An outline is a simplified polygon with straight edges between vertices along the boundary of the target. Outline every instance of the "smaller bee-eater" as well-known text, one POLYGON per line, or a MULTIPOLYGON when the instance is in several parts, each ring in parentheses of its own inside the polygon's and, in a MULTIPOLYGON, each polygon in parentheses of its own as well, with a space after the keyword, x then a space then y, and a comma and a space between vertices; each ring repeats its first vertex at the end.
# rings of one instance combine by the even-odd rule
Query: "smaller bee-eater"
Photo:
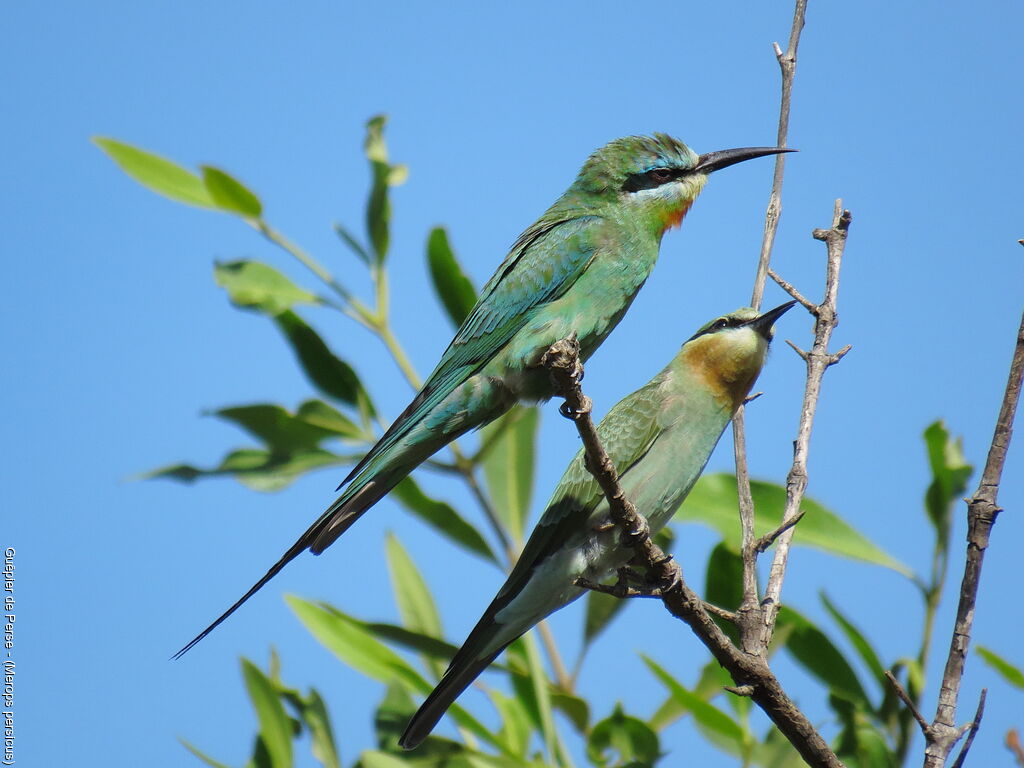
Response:
MULTIPOLYGON (((622 490, 648 520, 651 535, 664 527, 701 474, 717 442, 761 372, 772 336, 774 321, 796 304, 789 302, 762 314, 745 307, 705 324, 683 346, 666 368, 644 386, 615 405, 596 428, 603 444, 618 471, 622 490)), ((410 721, 399 743, 408 750, 421 743, 453 702, 509 644, 553 612, 581 596, 585 590, 574 583, 580 578, 601 583, 628 563, 634 552, 620 545, 620 531, 610 524, 609 507, 597 482, 586 469, 582 448, 567 468, 508 579, 451 662, 442 679, 410 721)))
MULTIPOLYGON (((679 225, 713 172, 750 159, 791 151, 784 148, 740 148, 697 154, 679 140, 662 134, 618 138, 590 155, 573 184, 518 240, 481 292, 479 298, 418 394, 343 481, 344 491, 245 594, 175 655, 180 657, 215 628, 304 550, 320 554, 422 462, 462 434, 495 420, 518 402, 542 401, 552 396, 549 374, 539 365, 540 356, 555 342, 575 332, 585 361, 615 328, 653 269, 665 230, 679 225)), ((500 178, 503 169, 487 168, 492 178, 500 178)))

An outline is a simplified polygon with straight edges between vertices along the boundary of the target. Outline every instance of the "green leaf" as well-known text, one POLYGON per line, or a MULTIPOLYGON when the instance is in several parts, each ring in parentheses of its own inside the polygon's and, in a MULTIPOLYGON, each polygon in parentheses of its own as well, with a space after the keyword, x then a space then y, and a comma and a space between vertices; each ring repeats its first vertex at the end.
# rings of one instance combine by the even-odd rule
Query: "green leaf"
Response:
POLYGON ((190 464, 178 464, 156 469, 138 476, 138 479, 170 479, 190 483, 202 478, 230 475, 248 487, 261 492, 277 491, 286 487, 302 474, 320 468, 354 463, 359 457, 337 455, 325 450, 312 450, 283 455, 262 449, 239 449, 228 454, 217 467, 204 469, 190 464))
POLYGON ((1024 672, 1019 668, 1012 665, 1012 664, 989 649, 980 645, 975 648, 977 652, 987 664, 1000 674, 1006 682, 1019 689, 1024 690, 1024 672))
MULTIPOLYGON (((397 606, 404 626, 413 631, 440 638, 443 634, 441 622, 433 597, 420 572, 406 550, 392 533, 388 533, 385 546, 387 562, 397 606)), ((429 669, 438 680, 444 671, 444 666, 428 654, 425 660, 429 669)))
POLYGON ((314 304, 319 301, 316 296, 294 284, 291 280, 274 268, 260 262, 245 260, 238 260, 230 262, 216 262, 214 268, 214 277, 216 284, 226 290, 232 303, 238 307, 255 309, 272 316, 292 308, 295 304, 314 304))
POLYGON ((660 756, 660 745, 658 736, 645 722, 635 717, 625 714, 620 704, 616 706, 612 714, 595 725, 590 734, 587 745, 587 756, 596 764, 602 766, 611 764, 617 766, 652 766, 660 756))
POLYGON ((374 724, 379 749, 391 752, 399 750, 398 741, 410 718, 416 710, 415 704, 407 689, 395 682, 388 684, 384 698, 375 713, 374 724))
POLYGON ((848 768, 897 768, 896 757, 889 747, 885 737, 870 720, 868 715, 851 702, 832 694, 829 698, 829 704, 836 713, 843 727, 836 739, 834 749, 836 754, 848 768))
MULTIPOLYGON (((360 622, 325 604, 315 604, 289 594, 286 600, 299 619, 316 638, 322 644, 348 666, 375 680, 386 683, 397 681, 409 690, 427 695, 434 687, 399 655, 377 640, 360 622)), ((503 745, 477 720, 457 704, 453 704, 447 713, 459 725, 493 746, 503 750, 503 745)))
POLYGON ((324 768, 341 768, 341 762, 326 706, 317 690, 311 688, 309 694, 306 698, 301 712, 303 720, 310 732, 312 753, 324 768))
POLYGON ((449 504, 428 497, 411 477, 405 477, 391 492, 391 498, 396 499, 410 512, 455 543, 473 553, 493 562, 498 562, 491 548, 476 528, 462 518, 449 504))
MULTIPOLYGON (((732 612, 738 609, 743 600, 743 566, 741 556, 724 543, 719 543, 713 549, 708 560, 705 591, 707 601, 732 612)), ((722 630, 734 643, 738 642, 739 636, 736 626, 730 622, 713 615, 712 617, 722 630)))
POLYGON ((945 551, 948 547, 951 521, 954 505, 966 491, 968 481, 974 468, 966 462, 963 452, 962 438, 952 439, 949 432, 942 421, 937 421, 928 426, 923 435, 933 478, 926 492, 925 505, 928 516, 936 531, 937 541, 941 550, 945 551))
POLYGON ((871 705, 866 694, 853 669, 827 636, 809 620, 791 608, 783 605, 778 616, 778 625, 786 627, 790 632, 786 645, 787 649, 798 663, 828 687, 831 692, 853 703, 867 711, 871 711, 871 705))
POLYGON ((308 378, 321 392, 351 406, 358 406, 361 394, 369 400, 357 375, 351 366, 334 355, 319 335, 295 313, 289 310, 275 316, 275 322, 291 346, 308 378))
POLYGON ((333 226, 335 232, 338 236, 353 252, 358 258, 369 266, 373 260, 362 244, 342 225, 336 222, 333 226))
POLYGON ((442 227, 435 227, 429 234, 427 246, 427 256, 430 272, 435 290, 453 324, 459 328, 476 303, 477 295, 474 286, 464 273, 451 248, 446 230, 442 227))
POLYGON ((489 689, 487 693, 501 717, 502 726, 497 736, 505 743, 510 754, 520 757, 526 757, 532 732, 532 724, 529 716, 521 700, 517 697, 509 697, 494 689, 489 689))
POLYGON ((362 627, 374 635, 402 648, 414 651, 447 664, 451 661, 458 649, 458 646, 438 638, 395 625, 381 622, 364 622, 353 619, 359 622, 362 627))
POLYGON ((847 619, 829 599, 823 590, 819 595, 825 608, 836 622, 848 640, 869 669, 884 693, 890 687, 885 674, 885 669, 877 653, 863 634, 852 622, 847 619))
POLYGON ((243 658, 241 664, 247 690, 257 715, 260 727, 259 737, 265 748, 273 768, 289 768, 293 765, 292 742, 292 723, 286 712, 273 682, 263 674, 261 670, 248 660, 243 658))
POLYGON ((332 433, 340 437, 365 441, 373 440, 372 435, 367 434, 346 416, 332 406, 322 400, 310 399, 302 402, 294 415, 307 424, 332 433))
POLYGON ((533 486, 536 435, 539 421, 539 408, 519 406, 481 430, 481 441, 490 445, 482 461, 489 494, 498 516, 513 536, 516 543, 521 545, 533 486))
POLYGON ((110 138, 94 137, 93 141, 128 175, 137 182, 157 193, 176 201, 205 208, 218 208, 217 204, 213 200, 199 176, 167 159, 134 146, 110 138))
POLYGON ((272 404, 258 404, 254 405, 230 407, 214 411, 213 415, 235 424, 266 444, 271 451, 285 453, 316 449, 323 440, 336 436, 333 432, 308 423, 292 415, 283 407, 272 404))
POLYGON ((259 219, 262 213, 262 204, 257 196, 238 180, 222 170, 211 166, 203 165, 201 169, 203 182, 212 200, 223 211, 254 219, 259 219))
POLYGON ((645 655, 641 655, 642 660, 668 689, 673 698, 687 711, 691 713, 695 721, 709 731, 717 734, 733 744, 740 750, 744 748, 745 738, 743 729, 727 714, 696 694, 688 690, 657 663, 645 655))
MULTIPOLYGON (((795 529, 793 544, 815 548, 828 553, 887 567, 909 577, 913 574, 908 567, 891 557, 838 516, 814 500, 805 497, 802 508, 807 512, 795 529)), ((720 533, 729 547, 736 551, 740 548, 740 532, 735 476, 719 472, 701 477, 677 513, 677 519, 705 523, 720 533)), ((775 529, 780 525, 786 497, 785 488, 775 484, 752 480, 751 488, 756 508, 755 532, 759 536, 775 529)))
POLYGON ((383 265, 389 249, 391 208, 389 193, 389 187, 404 180, 402 172, 394 169, 389 163, 387 149, 383 133, 387 116, 379 115, 369 119, 366 128, 365 152, 371 166, 372 182, 366 209, 366 217, 367 231, 378 266, 383 265))
POLYGON ((368 750, 361 753, 359 764, 364 768, 408 768, 411 763, 406 759, 394 754, 373 750, 368 750))
POLYGON ((552 684, 550 691, 551 700, 553 707, 561 712, 581 734, 586 733, 589 724, 590 710, 588 702, 581 697, 568 693, 552 684))
POLYGON ((187 741, 179 737, 178 740, 189 752, 212 768, 231 768, 227 764, 220 762, 209 756, 187 741))

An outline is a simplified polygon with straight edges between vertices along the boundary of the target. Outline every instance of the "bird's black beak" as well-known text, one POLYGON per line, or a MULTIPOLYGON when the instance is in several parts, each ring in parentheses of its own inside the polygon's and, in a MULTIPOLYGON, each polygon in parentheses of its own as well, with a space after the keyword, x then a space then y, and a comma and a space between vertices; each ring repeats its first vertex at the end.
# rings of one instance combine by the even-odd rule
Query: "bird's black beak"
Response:
POLYGON ((771 341, 772 335, 772 329, 775 321, 793 307, 797 302, 794 300, 785 303, 756 317, 748 324, 767 340, 771 341))
POLYGON ((691 171, 707 174, 747 160, 774 154, 793 152, 798 150, 784 148, 756 147, 752 148, 740 148, 717 151, 699 155, 697 164, 691 171))

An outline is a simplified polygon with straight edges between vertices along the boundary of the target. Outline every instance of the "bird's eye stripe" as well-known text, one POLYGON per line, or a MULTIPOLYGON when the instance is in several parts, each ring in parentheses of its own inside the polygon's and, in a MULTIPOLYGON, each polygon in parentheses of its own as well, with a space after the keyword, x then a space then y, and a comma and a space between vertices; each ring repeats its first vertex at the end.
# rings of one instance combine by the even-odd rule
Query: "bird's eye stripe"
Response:
POLYGON ((653 189, 664 184, 672 182, 687 173, 685 169, 662 167, 657 167, 641 173, 635 173, 628 176, 622 188, 626 192, 635 192, 647 189, 653 189))

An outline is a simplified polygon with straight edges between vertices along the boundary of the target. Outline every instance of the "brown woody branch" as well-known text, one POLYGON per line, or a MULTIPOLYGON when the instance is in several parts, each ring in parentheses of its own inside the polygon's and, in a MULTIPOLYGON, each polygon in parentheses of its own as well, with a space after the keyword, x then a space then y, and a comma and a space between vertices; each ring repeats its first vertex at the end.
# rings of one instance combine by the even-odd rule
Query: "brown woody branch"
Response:
MULTIPOLYGON (((926 742, 924 767, 939 768, 945 764, 952 749, 966 730, 955 725, 956 712, 967 651, 969 646, 984 556, 989 543, 992 528, 1001 509, 997 505, 998 492, 1024 376, 1024 315, 1022 315, 1006 388, 980 483, 973 496, 967 500, 968 527, 966 561, 955 622, 939 694, 935 719, 924 731, 926 742)), ((980 707, 971 727, 976 731, 981 712, 980 707)), ((968 743, 960 756, 965 756, 968 743)))
POLYGON ((652 541, 646 520, 625 496, 618 479, 617 470, 601 443, 591 416, 592 401, 581 391, 580 380, 583 370, 579 358, 579 345, 574 336, 554 344, 545 354, 542 363, 550 372, 555 392, 565 400, 561 412, 574 421, 584 446, 587 467, 599 484, 609 504, 611 519, 621 530, 620 543, 635 552, 635 559, 647 569, 649 578, 669 612, 686 622, 722 666, 730 673, 737 687, 764 711, 810 766, 841 768, 842 764, 809 720, 786 694, 763 656, 744 653, 735 646, 710 616, 701 598, 686 585, 679 565, 652 541))

